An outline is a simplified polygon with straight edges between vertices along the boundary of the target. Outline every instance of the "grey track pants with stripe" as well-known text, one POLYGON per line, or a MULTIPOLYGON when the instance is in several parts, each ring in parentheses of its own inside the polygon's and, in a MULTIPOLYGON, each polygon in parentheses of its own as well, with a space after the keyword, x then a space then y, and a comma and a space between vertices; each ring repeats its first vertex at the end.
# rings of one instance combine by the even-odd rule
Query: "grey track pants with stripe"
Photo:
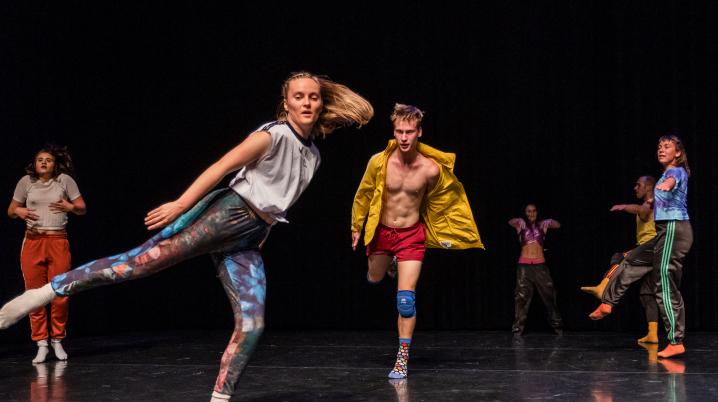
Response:
MULTIPOLYGON (((683 259, 690 249, 693 241, 693 235, 690 221, 656 221, 657 236, 636 248, 631 250, 612 277, 604 292, 602 301, 607 304, 616 305, 632 283, 644 277, 650 278, 655 284, 654 293, 659 312, 665 328, 669 342, 673 344, 681 343, 684 337, 685 329, 685 310, 683 300, 679 289, 682 277, 683 259)), ((641 290, 642 297, 650 287, 644 285, 641 290)))
POLYGON ((693 242, 693 234, 690 221, 656 221, 656 232, 653 262, 653 274, 657 278, 656 291, 656 299, 663 322, 667 333, 668 341, 672 344, 682 343, 685 330, 685 312, 684 303, 679 289, 682 277, 683 259, 690 250, 693 242))

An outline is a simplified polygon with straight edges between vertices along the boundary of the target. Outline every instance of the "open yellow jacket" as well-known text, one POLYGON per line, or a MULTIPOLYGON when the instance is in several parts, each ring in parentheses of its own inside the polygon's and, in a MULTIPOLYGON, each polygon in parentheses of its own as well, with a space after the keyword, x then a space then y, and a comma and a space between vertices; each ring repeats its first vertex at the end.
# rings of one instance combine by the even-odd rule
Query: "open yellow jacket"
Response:
MULTIPOLYGON (((426 247, 451 249, 484 248, 479 235, 464 188, 453 173, 455 154, 443 152, 419 142, 417 151, 436 162, 440 168, 439 178, 434 187, 428 190, 422 202, 420 213, 426 229, 426 247)), ((359 233, 366 222, 364 242, 367 246, 371 241, 381 217, 383 195, 388 158, 397 147, 396 140, 390 140, 386 150, 371 157, 353 202, 351 230, 359 233)))

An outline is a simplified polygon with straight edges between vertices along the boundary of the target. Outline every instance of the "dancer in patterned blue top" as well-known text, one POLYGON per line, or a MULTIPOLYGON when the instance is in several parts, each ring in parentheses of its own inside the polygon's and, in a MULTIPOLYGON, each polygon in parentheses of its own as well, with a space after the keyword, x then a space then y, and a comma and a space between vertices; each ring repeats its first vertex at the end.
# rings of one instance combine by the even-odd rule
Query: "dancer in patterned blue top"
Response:
POLYGON ((658 353, 659 357, 667 358, 685 353, 683 342, 685 327, 685 312, 684 303, 679 288, 682 275, 683 259, 692 246, 693 234, 687 210, 688 179, 690 172, 687 156, 683 143, 678 136, 672 134, 660 137, 657 152, 659 162, 664 166, 665 172, 655 186, 654 195, 656 202, 654 210, 657 233, 655 240, 655 253, 653 262, 654 274, 657 279, 656 298, 666 331, 669 344, 664 350, 658 353))
MULTIPOLYGON (((693 234, 687 210, 687 185, 690 172, 686 151, 680 138, 672 133, 661 137, 658 142, 657 158, 664 168, 664 173, 654 188, 654 212, 656 236, 644 244, 645 249, 640 260, 646 261, 645 266, 652 266, 652 275, 656 283, 656 299, 669 343, 665 349, 658 353, 658 357, 667 358, 685 353, 683 342, 685 331, 685 312, 684 303, 679 289, 682 276, 683 261, 685 256, 690 250, 693 240, 693 234)), ((589 316, 593 319, 601 319, 612 312, 612 305, 603 303, 589 316)), ((632 262, 628 265, 631 268, 640 262, 632 262)))
POLYGON ((689 220, 687 208, 688 182, 689 174, 683 166, 667 168, 656 184, 656 191, 654 195, 654 219, 657 221, 666 221, 671 220, 684 221, 689 220), (660 190, 659 186, 663 183, 670 183, 672 182, 676 183, 667 191, 660 190))

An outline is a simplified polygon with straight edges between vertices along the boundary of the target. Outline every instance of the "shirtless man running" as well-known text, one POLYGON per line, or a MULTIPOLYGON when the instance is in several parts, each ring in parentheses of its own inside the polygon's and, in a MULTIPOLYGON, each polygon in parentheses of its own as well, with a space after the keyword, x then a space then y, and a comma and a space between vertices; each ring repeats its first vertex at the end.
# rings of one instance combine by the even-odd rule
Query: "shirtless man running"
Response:
POLYGON ((356 250, 363 227, 368 263, 367 281, 377 284, 385 276, 395 256, 398 267, 397 294, 399 349, 394 367, 389 374, 389 378, 406 378, 410 344, 416 323, 415 293, 426 247, 453 249, 483 248, 463 187, 453 174, 455 155, 439 151, 419 142, 422 132, 421 123, 424 113, 415 106, 396 104, 391 118, 394 138, 386 149, 371 158, 355 197, 352 209, 352 248, 356 250))

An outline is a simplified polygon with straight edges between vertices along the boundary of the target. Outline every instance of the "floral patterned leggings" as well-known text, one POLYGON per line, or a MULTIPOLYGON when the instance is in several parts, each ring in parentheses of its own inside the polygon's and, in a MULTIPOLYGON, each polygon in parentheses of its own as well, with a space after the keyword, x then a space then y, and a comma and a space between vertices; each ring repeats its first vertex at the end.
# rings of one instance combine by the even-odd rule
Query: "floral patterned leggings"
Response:
POLYGON ((52 281, 52 287, 58 296, 69 296, 84 290, 152 275, 187 259, 204 254, 211 254, 217 268, 218 275, 232 306, 235 322, 234 331, 221 359, 220 371, 213 391, 228 395, 232 395, 241 374, 264 328, 264 309, 266 284, 263 261, 259 250, 272 227, 258 217, 239 195, 230 189, 220 189, 209 194, 169 226, 140 246, 124 253, 92 261, 66 273, 56 276, 52 281))

